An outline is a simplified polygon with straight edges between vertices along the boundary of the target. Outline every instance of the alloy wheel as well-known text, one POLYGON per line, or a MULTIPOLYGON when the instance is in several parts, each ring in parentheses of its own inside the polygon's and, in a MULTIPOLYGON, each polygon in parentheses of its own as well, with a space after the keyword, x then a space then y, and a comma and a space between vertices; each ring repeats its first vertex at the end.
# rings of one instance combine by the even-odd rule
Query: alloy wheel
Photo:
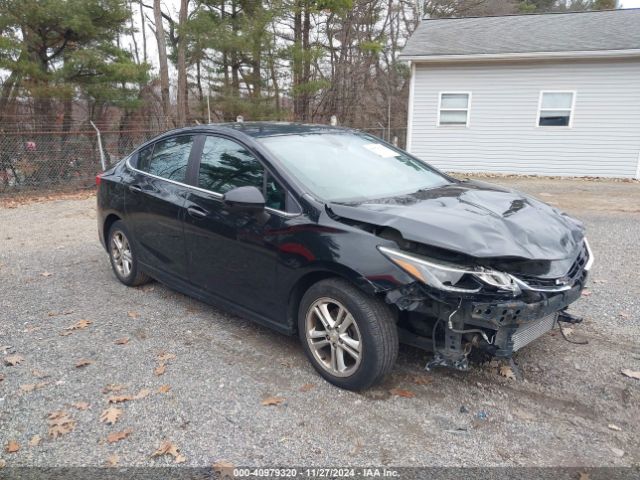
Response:
POLYGON ((359 329, 353 316, 342 303, 334 299, 325 297, 317 300, 310 306, 306 316, 306 338, 310 349, 314 357, 321 367, 332 375, 339 377, 348 377, 354 374, 360 365, 362 357, 362 342, 359 329))
POLYGON ((132 269, 132 254, 130 244, 126 236, 122 232, 118 230, 111 236, 111 254, 115 268, 120 276, 124 278, 129 277, 132 269))

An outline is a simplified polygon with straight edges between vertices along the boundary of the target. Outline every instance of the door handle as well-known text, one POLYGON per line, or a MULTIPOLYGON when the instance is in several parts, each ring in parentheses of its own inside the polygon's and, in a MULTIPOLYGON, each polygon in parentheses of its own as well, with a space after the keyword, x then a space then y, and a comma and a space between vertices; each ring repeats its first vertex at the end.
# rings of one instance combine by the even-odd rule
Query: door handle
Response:
POLYGON ((193 217, 198 218, 203 218, 207 216, 208 212, 205 210, 199 207, 195 206, 191 206, 187 208, 187 210, 188 214, 193 217))
POLYGON ((142 187, 138 185, 130 185, 129 188, 130 191, 135 192, 142 192, 142 187))

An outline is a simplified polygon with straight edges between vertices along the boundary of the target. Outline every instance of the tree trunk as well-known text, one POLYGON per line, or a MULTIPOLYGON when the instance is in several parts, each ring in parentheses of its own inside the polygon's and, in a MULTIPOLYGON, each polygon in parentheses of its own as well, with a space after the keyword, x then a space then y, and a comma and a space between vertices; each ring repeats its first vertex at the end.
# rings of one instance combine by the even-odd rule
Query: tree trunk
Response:
POLYGON ((187 125, 188 103, 186 55, 186 44, 187 42, 185 28, 186 30, 187 14, 189 0, 181 0, 180 5, 178 32, 177 65, 178 75, 177 106, 177 112, 178 126, 182 127, 187 125))
POLYGON ((293 91, 294 117, 295 120, 302 120, 302 111, 301 94, 300 90, 302 77, 302 64, 301 60, 302 50, 302 18, 303 0, 296 0, 294 8, 294 46, 292 63, 293 91))
POLYGON ((165 126, 168 126, 171 114, 170 109, 171 109, 169 91, 169 84, 168 65, 165 35, 162 16, 160 0, 154 0, 153 8, 154 12, 155 29, 155 33, 158 49, 159 71, 160 75, 161 93, 162 102, 165 126))
POLYGON ((301 110, 302 116, 302 120, 306 122, 310 121, 310 96, 308 87, 311 77, 310 73, 311 67, 310 36, 311 25, 310 20, 310 7, 307 0, 305 7, 303 28, 302 37, 302 45, 304 54, 303 59, 303 67, 302 82, 305 87, 304 93, 301 98, 302 102, 302 106, 301 110))
POLYGON ((145 17, 143 11, 143 5, 142 0, 140 0, 139 4, 140 10, 141 28, 143 48, 143 59, 144 63, 147 63, 147 47, 146 30, 146 26, 145 17))

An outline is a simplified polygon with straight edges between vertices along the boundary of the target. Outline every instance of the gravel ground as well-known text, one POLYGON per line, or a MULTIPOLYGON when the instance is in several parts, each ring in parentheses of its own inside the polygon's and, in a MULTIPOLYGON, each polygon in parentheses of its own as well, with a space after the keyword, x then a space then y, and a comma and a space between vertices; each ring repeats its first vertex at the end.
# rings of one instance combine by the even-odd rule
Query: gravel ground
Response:
POLYGON ((640 185, 633 183, 499 178, 492 181, 525 190, 570 211, 585 221, 596 260, 589 293, 572 309, 586 319, 568 338, 590 342, 586 345, 567 344, 556 329, 520 352, 516 358, 525 376, 521 382, 500 377, 494 365, 479 366, 467 374, 440 369, 428 374, 422 370, 428 355, 403 346, 397 366, 386 383, 361 394, 337 390, 316 375, 295 339, 286 337, 171 291, 157 282, 134 290, 117 283, 96 235, 95 199, 64 199, 0 209, 0 348, 4 361, 0 370, 0 462, 10 466, 101 466, 117 460, 120 466, 173 465, 172 455, 151 457, 164 440, 173 442, 186 466, 207 466, 224 459, 236 465, 553 466, 637 466, 640 462, 640 381, 621 375, 621 369, 640 370, 640 292, 638 244, 640 237, 640 185), (48 435, 48 414, 63 410, 75 422, 72 431, 54 439, 48 435), (111 405, 123 410, 113 426, 100 421, 101 413, 111 405), (284 400, 280 405, 264 406, 261 401, 274 395, 284 400), (109 396, 135 397, 125 402, 108 405, 109 396), (91 321, 85 329, 65 330, 82 319, 91 321), (128 437, 110 443, 109 434, 128 431, 128 437), (392 389, 410 390, 414 397, 394 396, 392 389), (15 366, 5 365, 14 353, 24 360, 15 366), (108 385, 122 385, 120 392, 103 393, 108 385), (93 362, 79 369, 75 364, 85 359, 93 362), (155 373, 163 358, 166 372, 155 373), (114 343, 126 337, 127 344, 114 343))

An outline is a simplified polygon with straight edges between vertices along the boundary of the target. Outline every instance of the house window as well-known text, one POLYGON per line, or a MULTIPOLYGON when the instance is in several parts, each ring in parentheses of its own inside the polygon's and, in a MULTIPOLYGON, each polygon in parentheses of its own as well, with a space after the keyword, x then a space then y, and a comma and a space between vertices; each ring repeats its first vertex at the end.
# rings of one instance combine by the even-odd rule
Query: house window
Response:
POLYGON ((440 94, 438 116, 438 126, 469 126, 469 114, 471 94, 464 92, 449 92, 440 94))
POLYGON ((566 127, 572 125, 573 115, 573 111, 575 103, 575 92, 567 91, 542 91, 540 99, 538 118, 538 126, 562 126, 566 127))

